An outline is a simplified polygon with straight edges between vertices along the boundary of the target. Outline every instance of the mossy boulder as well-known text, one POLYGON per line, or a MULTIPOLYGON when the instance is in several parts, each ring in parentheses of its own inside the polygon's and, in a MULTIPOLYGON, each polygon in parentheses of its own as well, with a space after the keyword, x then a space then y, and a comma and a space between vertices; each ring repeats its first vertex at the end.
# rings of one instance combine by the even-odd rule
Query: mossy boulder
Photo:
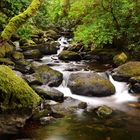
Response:
POLYGON ((27 83, 22 79, 15 74, 9 67, 4 65, 0 65, 0 110, 3 111, 9 111, 14 110, 18 111, 25 110, 31 110, 39 104, 41 98, 33 91, 31 87, 29 87, 27 83))
POLYGON ((58 35, 57 31, 50 29, 46 31, 45 36, 47 39, 49 38, 56 39, 57 39, 61 36, 59 35, 58 35))
POLYGON ((37 49, 33 49, 35 50, 28 50, 24 52, 23 53, 25 58, 28 59, 35 59, 43 57, 42 56, 41 52, 37 49))
POLYGON ((19 43, 21 47, 22 50, 22 46, 24 49, 24 45, 26 47, 27 46, 31 46, 36 44, 33 40, 25 39, 21 39, 19 42, 19 43))
POLYGON ((11 55, 15 49, 15 46, 11 43, 5 42, 7 43, 5 43, 1 46, 0 47, 0 58, 4 58, 3 57, 11 55))
POLYGON ((131 61, 127 63, 122 65, 117 68, 113 70, 112 75, 115 80, 119 81, 123 81, 128 82, 128 81, 131 77, 140 76, 140 62, 138 61, 131 61))
POLYGON ((119 54, 118 54, 113 57, 113 60, 114 64, 118 66, 124 64, 127 60, 128 59, 127 55, 123 52, 119 54))
POLYGON ((15 52, 12 54, 12 58, 15 60, 19 60, 24 59, 24 57, 23 53, 19 52, 15 52))
POLYGON ((64 50, 59 54, 58 58, 59 56, 59 59, 64 60, 74 61, 78 61, 82 59, 80 55, 76 52, 64 50))
POLYGON ((15 70, 19 71, 24 74, 28 73, 32 73, 32 70, 30 64, 31 62, 28 61, 24 59, 20 59, 22 60, 16 60, 15 63, 16 64, 14 68, 15 70))
POLYGON ((93 72, 88 72, 84 73, 80 72, 82 73, 71 74, 68 82, 68 86, 71 90, 73 94, 75 94, 87 96, 96 96, 101 97, 113 95, 115 92, 115 88, 111 82, 107 79, 103 77, 98 74, 93 72))
POLYGON ((33 74, 36 78, 37 79, 41 82, 41 83, 46 85, 47 84, 49 86, 58 86, 62 83, 63 77, 62 73, 59 72, 50 68, 50 67, 46 65, 43 65, 39 66, 36 70, 35 68, 35 73, 33 74))
POLYGON ((9 65, 10 66, 14 66, 16 64, 9 58, 0 58, 0 64, 9 65))

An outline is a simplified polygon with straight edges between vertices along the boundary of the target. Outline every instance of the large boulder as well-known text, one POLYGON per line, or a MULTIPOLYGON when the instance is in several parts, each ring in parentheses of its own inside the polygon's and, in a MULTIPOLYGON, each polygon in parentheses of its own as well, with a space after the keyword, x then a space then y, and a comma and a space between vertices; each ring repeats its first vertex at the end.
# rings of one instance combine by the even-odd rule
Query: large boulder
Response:
POLYGON ((74 61, 78 61, 81 60, 81 56, 76 52, 64 50, 59 54, 58 58, 59 56, 59 59, 64 60, 74 61))
POLYGON ((31 109, 35 107, 40 101, 40 97, 32 90, 24 80, 19 77, 8 67, 4 65, 1 65, 0 68, 0 110, 3 111, 12 110, 16 110, 20 111, 19 110, 31 109))
POLYGON ((33 74, 36 78, 37 79, 43 84, 50 86, 59 86, 62 82, 63 78, 63 74, 55 70, 54 70, 48 66, 46 65, 43 65, 39 66, 36 70, 35 68, 35 73, 33 74))
POLYGON ((88 72, 86 73, 81 73, 71 74, 69 79, 68 86, 71 90, 73 94, 75 94, 87 96, 96 96, 101 97, 113 95, 115 92, 115 88, 111 82, 107 79, 103 77, 96 73, 92 72, 88 72))
POLYGON ((138 61, 131 61, 129 62, 124 64, 113 70, 112 75, 113 78, 118 81, 123 81, 128 82, 128 81, 131 77, 140 76, 140 62, 138 61))

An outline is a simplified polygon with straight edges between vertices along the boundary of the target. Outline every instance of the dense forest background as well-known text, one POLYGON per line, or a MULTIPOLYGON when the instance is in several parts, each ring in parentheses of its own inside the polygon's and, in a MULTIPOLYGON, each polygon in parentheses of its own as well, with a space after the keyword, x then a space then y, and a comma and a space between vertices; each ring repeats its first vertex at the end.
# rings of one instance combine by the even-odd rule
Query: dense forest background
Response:
MULTIPOLYGON (((30 38, 33 33, 43 30, 46 30, 51 27, 58 27, 56 28, 62 27, 65 29, 71 29, 74 33, 74 42, 82 42, 85 47, 89 47, 93 49, 98 48, 111 47, 123 50, 124 49, 129 51, 133 50, 138 50, 140 45, 140 27, 139 29, 140 23, 140 1, 138 0, 80 0, 44 0, 39 10, 35 16, 34 16, 16 31, 22 38, 30 38)), ((2 32, 9 21, 12 17, 21 13, 31 4, 31 0, 0 0, 0 32, 2 32)))

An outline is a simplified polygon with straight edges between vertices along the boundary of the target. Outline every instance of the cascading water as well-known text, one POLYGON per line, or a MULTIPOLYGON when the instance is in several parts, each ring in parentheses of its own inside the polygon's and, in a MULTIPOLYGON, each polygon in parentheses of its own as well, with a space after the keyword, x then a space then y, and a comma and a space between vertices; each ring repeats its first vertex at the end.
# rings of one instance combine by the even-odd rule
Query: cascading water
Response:
POLYGON ((120 105, 122 106, 123 103, 127 102, 136 101, 137 99, 137 98, 133 96, 128 93, 128 86, 126 83, 122 82, 118 82, 113 80, 113 79, 110 74, 109 77, 109 79, 115 87, 116 91, 115 95, 114 95, 107 97, 87 97, 79 95, 72 94, 70 89, 67 86, 70 74, 74 73, 83 72, 88 72, 83 69, 85 66, 84 62, 79 63, 75 62, 71 62, 67 63, 59 60, 58 59, 57 57, 59 53, 63 50, 64 47, 68 47, 69 45, 69 44, 66 38, 62 37, 58 39, 58 41, 60 45, 57 55, 53 55, 50 57, 51 56, 44 56, 46 57, 42 58, 42 62, 47 64, 49 58, 49 62, 51 57, 56 57, 59 62, 55 63, 54 60, 51 59, 51 60, 53 64, 54 65, 50 66, 50 67, 63 73, 63 80, 62 84, 58 87, 55 88, 64 94, 64 96, 68 96, 73 98, 76 99, 80 100, 87 103, 92 106, 107 105, 114 108, 119 108, 120 110, 120 105), (69 68, 76 68, 79 70, 75 71, 68 71, 69 68))

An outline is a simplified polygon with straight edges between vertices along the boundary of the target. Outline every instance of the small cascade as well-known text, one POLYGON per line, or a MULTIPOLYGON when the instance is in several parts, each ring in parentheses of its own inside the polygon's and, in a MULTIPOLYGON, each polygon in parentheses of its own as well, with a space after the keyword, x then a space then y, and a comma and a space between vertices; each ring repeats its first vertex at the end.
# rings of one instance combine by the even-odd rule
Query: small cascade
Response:
POLYGON ((60 44, 60 48, 57 52, 57 55, 59 55, 62 50, 65 48, 63 47, 68 47, 69 45, 68 39, 66 39, 66 38, 62 36, 63 37, 61 37, 56 41, 60 44))
POLYGON ((64 94, 64 96, 68 96, 81 101, 86 102, 90 105, 92 106, 107 105, 111 107, 117 108, 121 109, 120 108, 121 105, 127 102, 136 101, 137 99, 137 98, 128 93, 128 87, 127 83, 114 81, 110 74, 108 77, 107 75, 103 73, 98 73, 101 75, 105 77, 105 78, 109 78, 109 79, 115 87, 116 91, 116 92, 114 95, 106 97, 89 97, 78 95, 72 94, 70 89, 67 86, 70 75, 70 74, 74 73, 83 72, 88 72, 90 71, 85 71, 84 69, 86 66, 84 62, 74 62, 76 61, 70 62, 64 62, 60 60, 57 58, 59 54, 64 48, 69 46, 69 42, 68 39, 62 36, 57 41, 60 45, 59 49, 56 55, 44 56, 46 57, 42 58, 42 62, 48 64, 49 61, 52 65, 50 67, 62 73, 63 73, 63 80, 62 84, 58 87, 55 88, 64 94), (56 64, 52 57, 57 59, 58 61, 56 64), (75 71, 70 71, 67 69, 78 69, 75 71))

